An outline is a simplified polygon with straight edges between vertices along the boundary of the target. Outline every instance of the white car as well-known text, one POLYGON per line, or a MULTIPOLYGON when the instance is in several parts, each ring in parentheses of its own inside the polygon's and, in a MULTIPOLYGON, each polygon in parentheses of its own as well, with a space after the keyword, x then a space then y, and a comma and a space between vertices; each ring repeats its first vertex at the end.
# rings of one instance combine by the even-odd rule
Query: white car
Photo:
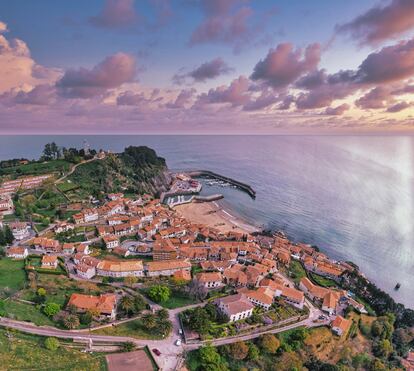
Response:
POLYGON ((177 339, 175 343, 176 346, 180 346, 181 344, 181 340, 179 339, 177 339))

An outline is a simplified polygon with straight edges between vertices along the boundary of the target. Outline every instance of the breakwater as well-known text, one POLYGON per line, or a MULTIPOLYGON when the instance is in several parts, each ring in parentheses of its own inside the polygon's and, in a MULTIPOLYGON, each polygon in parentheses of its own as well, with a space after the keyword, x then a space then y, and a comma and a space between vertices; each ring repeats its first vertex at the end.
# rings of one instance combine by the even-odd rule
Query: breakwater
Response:
POLYGON ((221 194, 212 194, 214 195, 204 196, 194 196, 194 202, 209 202, 218 200, 223 198, 225 197, 221 194))
POLYGON ((215 179, 227 182, 228 183, 235 186, 250 195, 253 199, 256 197, 256 193, 253 188, 249 185, 226 176, 221 175, 212 171, 206 170, 196 170, 192 171, 189 171, 185 173, 194 178, 206 178, 215 179))

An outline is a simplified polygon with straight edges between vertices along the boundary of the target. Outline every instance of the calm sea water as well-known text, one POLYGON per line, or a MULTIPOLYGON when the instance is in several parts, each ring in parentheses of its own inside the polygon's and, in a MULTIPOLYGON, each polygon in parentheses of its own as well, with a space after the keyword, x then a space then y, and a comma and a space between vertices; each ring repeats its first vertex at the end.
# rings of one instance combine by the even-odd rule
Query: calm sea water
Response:
POLYGON ((224 202, 236 212, 252 223, 270 228, 282 229, 294 240, 315 244, 331 256, 338 259, 350 260, 358 264, 365 274, 399 301, 414 308, 414 137, 406 136, 375 137, 371 136, 323 136, 127 136, 1 136, 0 141, 0 159, 20 157, 38 158, 45 142, 55 141, 58 145, 82 147, 85 138, 93 148, 120 151, 127 145, 146 145, 155 149, 158 154, 166 158, 170 169, 209 169, 248 183, 258 192, 255 201, 244 193, 230 188, 205 188, 204 192, 222 192, 225 196, 224 202), (402 283, 399 292, 392 290, 397 282, 402 283))

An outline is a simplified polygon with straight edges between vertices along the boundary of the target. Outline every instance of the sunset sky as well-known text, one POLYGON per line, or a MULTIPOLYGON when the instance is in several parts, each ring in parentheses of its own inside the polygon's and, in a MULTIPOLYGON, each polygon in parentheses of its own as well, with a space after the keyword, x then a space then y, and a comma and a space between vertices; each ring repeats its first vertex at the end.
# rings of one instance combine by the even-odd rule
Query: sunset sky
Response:
POLYGON ((163 133, 174 134, 185 133, 222 134, 265 133, 285 134, 308 133, 414 133, 414 0, 408 0, 272 0, 0 0, 0 134, 53 133, 163 133))

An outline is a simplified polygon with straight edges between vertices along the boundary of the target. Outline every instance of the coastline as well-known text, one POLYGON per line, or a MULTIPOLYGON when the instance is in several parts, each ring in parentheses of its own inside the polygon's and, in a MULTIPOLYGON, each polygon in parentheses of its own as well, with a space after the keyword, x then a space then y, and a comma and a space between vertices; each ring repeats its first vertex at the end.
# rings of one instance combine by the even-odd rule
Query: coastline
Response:
POLYGON ((224 208, 218 201, 213 201, 209 202, 205 202, 197 203, 193 202, 175 206, 172 208, 182 217, 192 221, 198 224, 203 224, 207 226, 215 228, 221 232, 226 233, 231 231, 240 233, 249 234, 260 231, 260 228, 251 224, 244 220, 239 216, 235 215, 233 211, 228 208, 224 208))

